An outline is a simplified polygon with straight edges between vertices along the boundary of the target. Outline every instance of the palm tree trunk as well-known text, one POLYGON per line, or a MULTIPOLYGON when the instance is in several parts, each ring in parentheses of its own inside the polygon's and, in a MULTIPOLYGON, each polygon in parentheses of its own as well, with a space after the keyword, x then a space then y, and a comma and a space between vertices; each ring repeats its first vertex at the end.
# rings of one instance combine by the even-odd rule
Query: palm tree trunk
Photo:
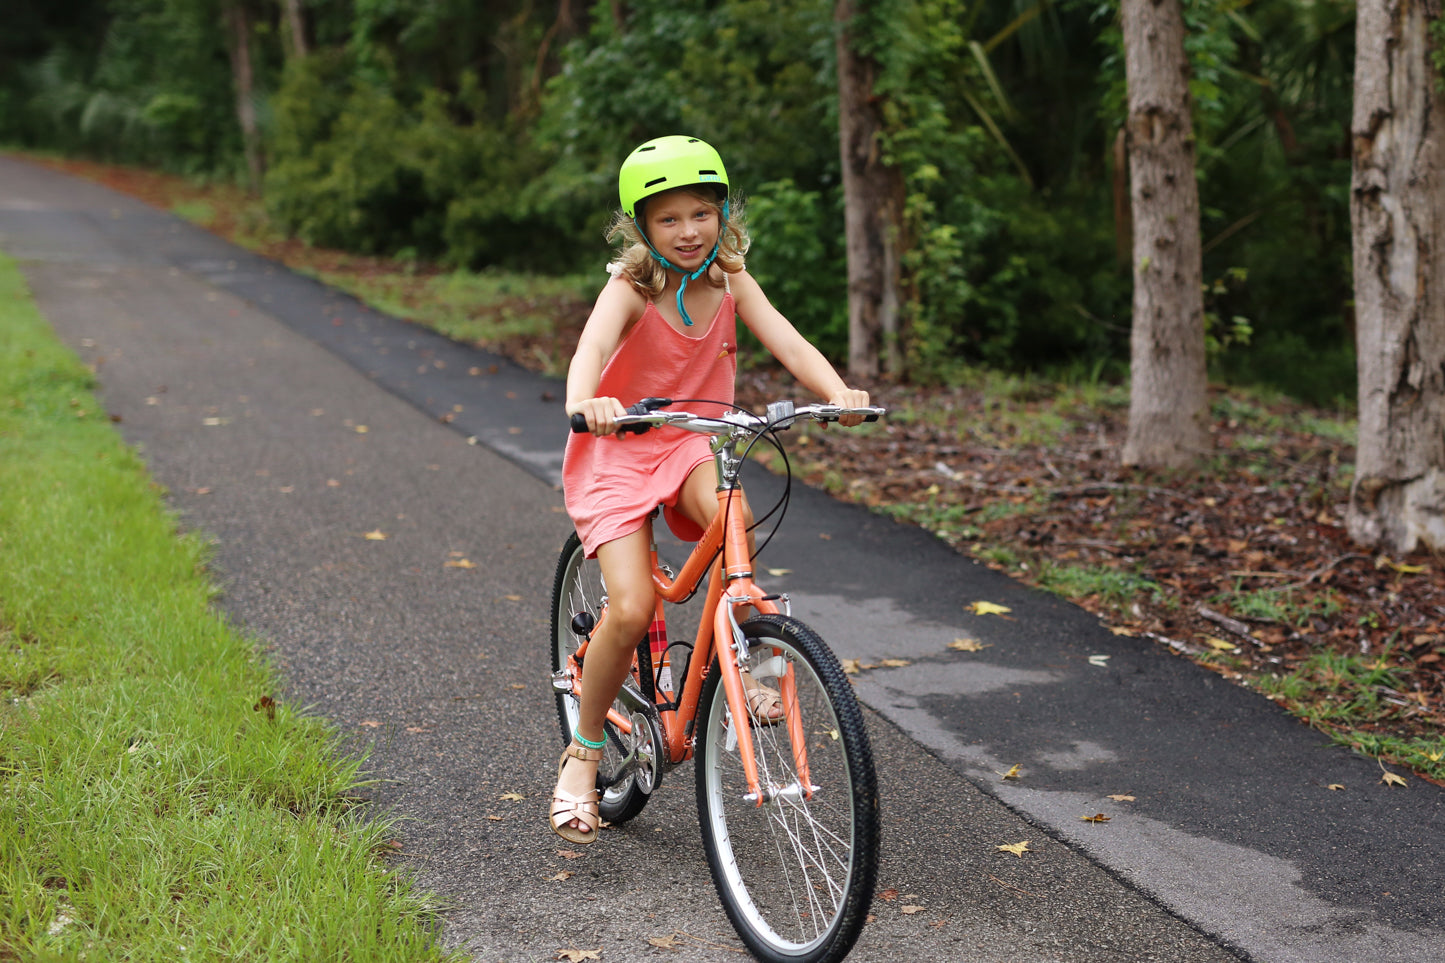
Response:
POLYGON ((901 303, 898 291, 901 266, 900 255, 903 185, 900 171, 882 162, 879 138, 885 126, 873 89, 878 70, 877 62, 856 52, 851 25, 859 12, 856 0, 838 0, 836 5, 840 151, 842 166, 848 282, 849 338, 848 374, 853 380, 872 379, 884 372, 897 377, 905 373, 900 327, 901 303))
POLYGON ((1180 0, 1124 0, 1122 7, 1129 105, 1128 136, 1134 286, 1131 343, 1131 387, 1128 432, 1121 459, 1126 465, 1183 466, 1209 447, 1199 208, 1188 79, 1189 69, 1183 46, 1184 28, 1180 0))
POLYGON ((1445 249, 1445 187, 1441 175, 1445 105, 1429 56, 1427 4, 1421 0, 1361 0, 1358 6, 1353 120, 1352 218, 1358 377, 1358 436, 1355 478, 1346 519, 1348 532, 1357 543, 1404 553, 1419 547, 1445 549, 1445 249))

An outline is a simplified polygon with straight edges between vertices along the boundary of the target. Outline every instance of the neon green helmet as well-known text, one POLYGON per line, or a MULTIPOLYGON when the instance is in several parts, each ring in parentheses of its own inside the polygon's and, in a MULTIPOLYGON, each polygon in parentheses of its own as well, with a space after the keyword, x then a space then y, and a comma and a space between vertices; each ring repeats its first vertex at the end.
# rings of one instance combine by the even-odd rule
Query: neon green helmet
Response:
POLYGON ((713 185, 721 190, 720 200, 725 200, 729 184, 726 171, 718 152, 700 139, 680 135, 671 135, 648 141, 637 148, 624 160, 619 173, 619 195, 624 214, 635 219, 639 203, 649 197, 674 188, 702 184, 713 185))

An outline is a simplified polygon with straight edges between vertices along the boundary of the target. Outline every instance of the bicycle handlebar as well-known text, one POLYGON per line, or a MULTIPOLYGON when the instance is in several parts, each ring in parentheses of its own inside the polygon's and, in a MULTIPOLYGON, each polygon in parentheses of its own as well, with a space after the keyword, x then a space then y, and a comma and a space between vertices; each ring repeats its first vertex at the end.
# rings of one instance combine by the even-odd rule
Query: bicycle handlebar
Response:
MULTIPOLYGON (((666 411, 656 410, 672 404, 671 399, 647 398, 627 408, 627 414, 616 419, 618 434, 629 433, 642 434, 656 427, 668 425, 704 434, 725 434, 738 431, 760 434, 764 431, 787 428, 798 418, 809 418, 822 423, 835 422, 845 415, 862 414, 865 422, 876 422, 887 410, 879 407, 845 408, 827 404, 796 406, 788 400, 769 404, 766 417, 735 410, 718 415, 700 415, 684 411, 666 411)), ((570 417, 571 430, 575 433, 586 433, 588 428, 584 414, 578 413, 570 417)))

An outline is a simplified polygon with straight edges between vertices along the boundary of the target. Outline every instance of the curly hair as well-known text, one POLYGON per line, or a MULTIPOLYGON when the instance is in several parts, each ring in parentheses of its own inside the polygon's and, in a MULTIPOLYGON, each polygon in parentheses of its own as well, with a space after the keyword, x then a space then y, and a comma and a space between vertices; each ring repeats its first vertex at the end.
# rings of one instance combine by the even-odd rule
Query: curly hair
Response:
MULTIPOLYGON (((606 233, 609 242, 622 244, 622 249, 616 259, 606 266, 610 274, 624 277, 641 293, 650 298, 658 296, 666 287, 668 270, 653 257, 634 220, 620 210, 615 213, 606 233)), ((721 226, 717 254, 714 263, 726 273, 738 273, 744 269, 746 253, 750 245, 742 203, 738 201, 731 202, 729 215, 724 218, 721 202, 707 189, 678 188, 703 201, 718 216, 721 226)), ((714 287, 723 285, 708 272, 704 279, 714 287)), ((640 203, 637 220, 645 218, 643 207, 640 203)))

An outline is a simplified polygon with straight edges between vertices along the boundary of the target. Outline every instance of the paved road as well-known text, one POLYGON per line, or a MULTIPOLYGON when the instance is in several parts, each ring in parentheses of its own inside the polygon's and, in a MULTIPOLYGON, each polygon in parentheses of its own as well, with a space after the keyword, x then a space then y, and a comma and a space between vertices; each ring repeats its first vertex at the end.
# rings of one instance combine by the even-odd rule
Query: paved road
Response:
MULTIPOLYGON (((554 484, 563 432, 555 383, 384 316, 130 199, 13 159, 0 158, 0 248, 20 260, 42 309, 65 341, 97 368, 103 401, 169 492, 183 524, 214 535, 226 609, 285 669, 292 698, 333 719, 353 748, 370 752, 376 803, 400 816, 408 868, 449 902, 446 939, 484 960, 551 960, 559 948, 605 948, 604 960, 666 956, 646 940, 676 934, 688 960, 737 959, 736 944, 716 903, 698 847, 689 769, 677 770, 642 817, 569 860, 541 819, 560 741, 546 684, 545 623, 554 560, 568 525, 554 484)), ((909 915, 883 899, 852 958, 1003 961, 1445 961, 1442 791, 1415 779, 1406 790, 1384 788, 1376 764, 1330 747, 1265 701, 1146 642, 1113 636, 1080 610, 1014 584, 917 531, 796 489, 787 523, 766 558, 801 614, 846 658, 911 660, 857 677, 882 775, 885 855, 879 883, 926 910, 909 915), (964 606, 980 598, 1011 606, 1011 619, 970 615, 964 606), (979 653, 954 652, 946 643, 966 634, 989 646, 979 653), (1027 840, 1034 852, 1014 858, 995 847, 1027 840), (1102 826, 1079 819, 1100 811, 1113 818, 1102 826), (1019 763, 1022 780, 998 778, 1019 763)), ((755 503, 766 503, 778 482, 764 475, 748 482, 755 503)))

